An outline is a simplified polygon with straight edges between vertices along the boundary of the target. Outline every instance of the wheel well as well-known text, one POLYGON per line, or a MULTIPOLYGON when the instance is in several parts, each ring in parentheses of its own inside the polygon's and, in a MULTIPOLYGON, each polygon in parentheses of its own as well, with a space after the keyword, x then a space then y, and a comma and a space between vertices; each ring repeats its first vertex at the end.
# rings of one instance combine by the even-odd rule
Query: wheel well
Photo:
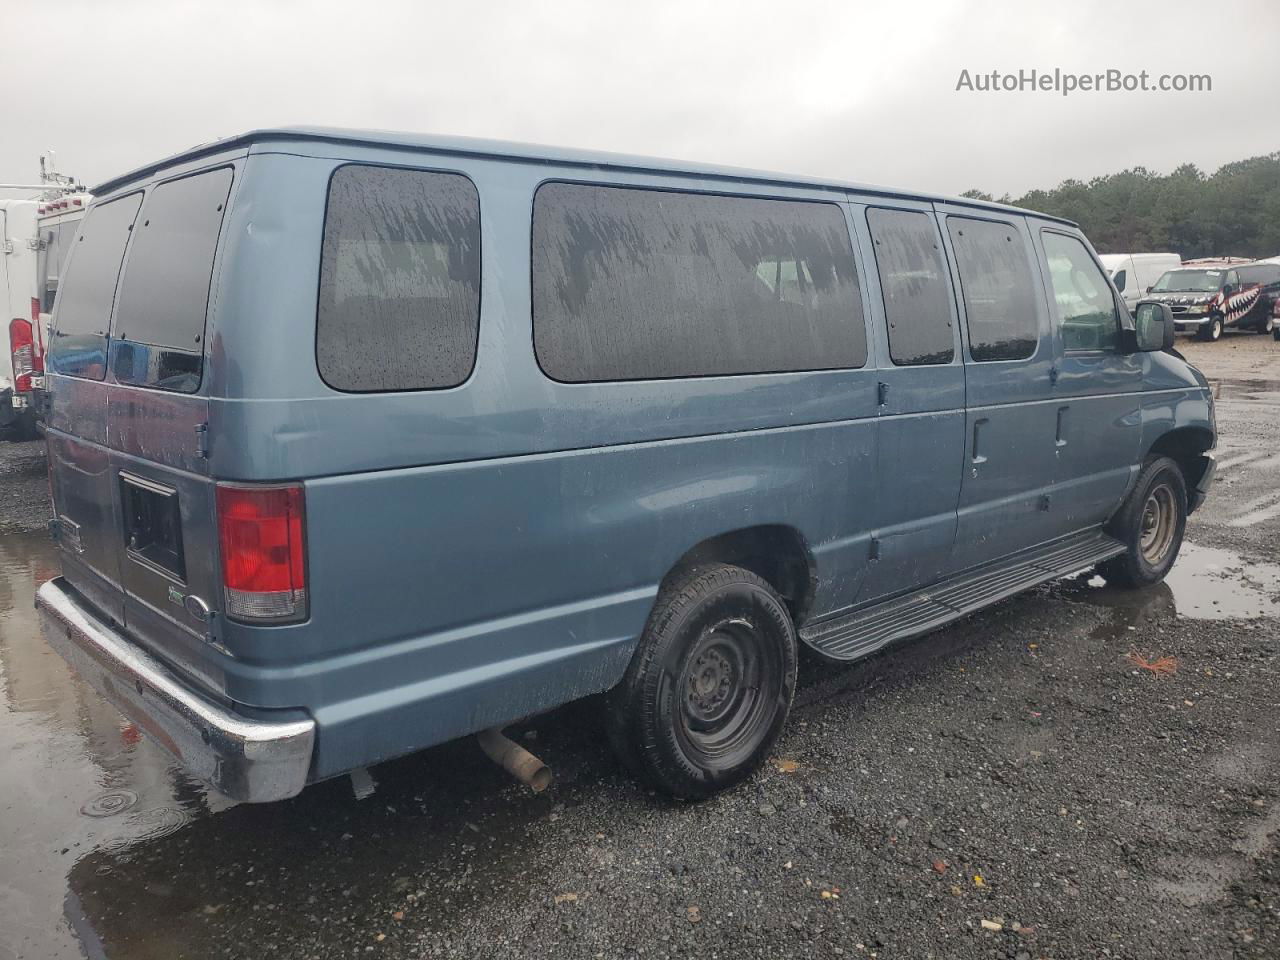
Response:
POLYGON ((1209 430, 1201 427, 1181 427, 1170 431, 1157 439, 1148 454, 1168 456, 1176 462, 1182 470, 1188 489, 1193 490, 1199 482, 1206 466, 1202 455, 1213 447, 1213 435, 1209 430))
POLYGON ((812 555, 799 531, 786 525, 761 525, 724 533, 698 543, 681 557, 664 579, 664 585, 675 577, 692 568, 714 563, 732 564, 748 570, 767 581, 783 599, 797 624, 803 622, 812 600, 816 581, 816 570, 812 555))

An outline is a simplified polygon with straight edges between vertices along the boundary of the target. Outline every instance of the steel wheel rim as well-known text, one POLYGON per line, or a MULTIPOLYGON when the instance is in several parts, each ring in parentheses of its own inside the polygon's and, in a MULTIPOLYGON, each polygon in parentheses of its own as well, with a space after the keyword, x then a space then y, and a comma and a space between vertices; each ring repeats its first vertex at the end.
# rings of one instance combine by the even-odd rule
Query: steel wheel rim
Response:
POLYGON ((1219 339, 1223 331, 1223 323, 1220 319, 1211 321, 1210 336, 1211 340, 1216 341, 1219 339))
POLYGON ((704 631, 692 648, 674 687, 679 695, 677 734, 688 754, 729 767, 754 749, 766 732, 772 715, 767 706, 776 699, 781 680, 780 665, 773 664, 768 641, 758 629, 745 619, 734 618, 716 623, 704 631))
POLYGON ((1166 559, 1175 537, 1177 518, 1175 497, 1172 488, 1166 484, 1159 484, 1149 491, 1142 510, 1140 546, 1143 557, 1150 566, 1157 567, 1166 559))

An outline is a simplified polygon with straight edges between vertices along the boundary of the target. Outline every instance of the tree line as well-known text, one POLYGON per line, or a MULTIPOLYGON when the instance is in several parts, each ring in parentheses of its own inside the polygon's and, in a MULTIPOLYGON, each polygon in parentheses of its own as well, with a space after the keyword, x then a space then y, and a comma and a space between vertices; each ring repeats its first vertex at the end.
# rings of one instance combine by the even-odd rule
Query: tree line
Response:
MULTIPOLYGON (((1140 167, 1086 181, 1068 180, 1049 190, 1033 190, 1016 199, 1007 194, 998 201, 1077 221, 1099 252, 1176 252, 1184 259, 1212 256, 1274 257, 1280 254, 1280 152, 1226 164, 1208 176, 1193 164, 1183 164, 1165 176, 1140 167)), ((996 199, 980 190, 968 190, 963 196, 983 200, 996 199)))

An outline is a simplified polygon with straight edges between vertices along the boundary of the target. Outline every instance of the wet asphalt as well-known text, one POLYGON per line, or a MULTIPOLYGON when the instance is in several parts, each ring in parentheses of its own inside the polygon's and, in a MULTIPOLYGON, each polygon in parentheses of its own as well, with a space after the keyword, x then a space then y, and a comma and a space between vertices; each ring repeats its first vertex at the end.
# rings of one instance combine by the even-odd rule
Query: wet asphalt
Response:
POLYGON ((790 726, 767 769, 737 791, 698 805, 674 804, 634 785, 609 754, 590 700, 512 729, 556 770, 553 788, 536 797, 510 781, 466 740, 374 768, 375 794, 359 801, 345 779, 317 785, 285 804, 240 807, 205 791, 84 686, 36 635, 34 588, 58 570, 45 533, 46 473, 38 444, 0 444, 0 960, 77 957, 719 957, 1278 958, 1280 942, 1280 343, 1242 334, 1212 345, 1178 343, 1218 387, 1221 476, 1167 584, 1123 593, 1088 573, 1038 589, 927 637, 843 670, 807 662, 790 726), (1129 654, 1151 663, 1173 657, 1170 674, 1136 667, 1129 654))

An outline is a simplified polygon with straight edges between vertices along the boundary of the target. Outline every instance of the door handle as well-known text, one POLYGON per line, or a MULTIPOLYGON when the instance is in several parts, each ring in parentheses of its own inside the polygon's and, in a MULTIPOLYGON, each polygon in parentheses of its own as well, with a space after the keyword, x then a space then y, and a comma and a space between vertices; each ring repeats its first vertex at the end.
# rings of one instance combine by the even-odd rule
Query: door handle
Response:
POLYGON ((973 433, 971 447, 971 462, 975 465, 987 462, 987 457, 980 452, 980 439, 982 427, 989 422, 987 418, 975 420, 973 427, 973 433))
POLYGON ((1055 444, 1056 448, 1060 449, 1067 445, 1068 414, 1069 406, 1061 406, 1057 412, 1057 422, 1055 444))

